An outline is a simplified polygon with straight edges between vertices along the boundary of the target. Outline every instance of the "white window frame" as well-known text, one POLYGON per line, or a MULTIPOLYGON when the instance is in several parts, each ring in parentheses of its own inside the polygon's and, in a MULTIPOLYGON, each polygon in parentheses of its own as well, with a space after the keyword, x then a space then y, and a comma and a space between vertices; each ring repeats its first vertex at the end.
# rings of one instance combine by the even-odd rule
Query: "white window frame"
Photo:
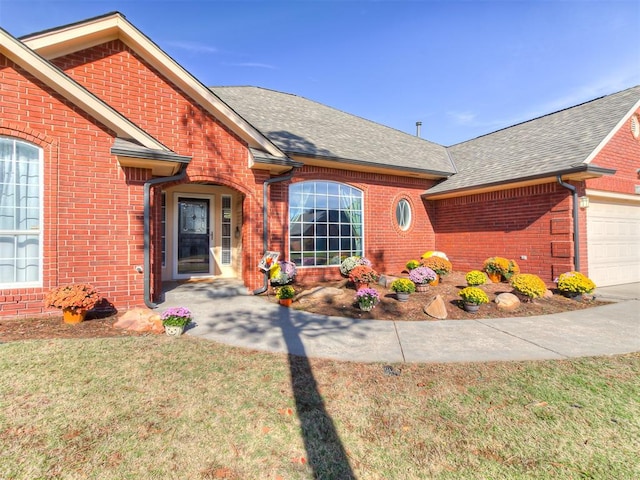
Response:
POLYGON ((38 193, 39 222, 37 231, 31 230, 0 230, 0 236, 14 236, 14 238, 21 235, 37 236, 38 240, 38 278, 36 281, 22 282, 17 281, 4 282, 0 278, 0 289, 16 289, 42 287, 43 283, 44 245, 43 246, 44 230, 44 173, 43 150, 40 146, 15 137, 1 136, 1 139, 12 141, 14 146, 14 152, 16 143, 22 143, 36 148, 38 152, 38 176, 39 180, 38 193))
POLYGON ((220 217, 219 221, 220 237, 220 265, 225 266, 231 266, 233 262, 233 225, 234 221, 233 216, 233 200, 232 195, 224 194, 220 196, 220 217), (229 203, 228 212, 229 213, 228 222, 225 221, 225 210, 227 210, 224 205, 226 200, 229 203), (229 227, 229 236, 224 236, 224 226, 226 222, 229 227), (228 237, 229 245, 228 249, 224 247, 224 239, 228 237), (224 258, 227 252, 230 259, 225 263, 224 258))
POLYGON ((363 191, 349 184, 326 180, 311 180, 307 181, 294 183, 289 186, 289 210, 288 214, 289 224, 288 235, 289 257, 299 268, 319 268, 339 266, 344 257, 352 255, 364 256, 365 248, 365 221, 364 217, 365 203, 365 197, 363 191), (314 185, 313 192, 307 193, 314 198, 314 207, 313 211, 314 219, 318 209, 322 211, 326 208, 328 214, 332 210, 331 203, 338 202, 338 211, 343 212, 343 199, 349 197, 343 197, 341 189, 345 188, 358 193, 358 199, 360 203, 360 209, 358 213, 360 218, 359 226, 361 230, 358 236, 353 236, 353 228, 349 226, 351 235, 343 235, 341 227, 346 224, 339 221, 326 219, 327 232, 323 235, 318 235, 316 225, 322 225, 326 222, 305 222, 297 219, 307 211, 296 201, 292 202, 292 188, 300 189, 308 185, 314 185), (316 249, 318 240, 326 240, 326 250, 313 249, 314 264, 305 264, 306 253, 310 253, 313 251, 304 249, 304 240, 312 240, 316 249), (329 191, 331 185, 339 194, 327 193, 319 208, 317 200, 321 193, 316 192, 318 184, 326 184, 329 191), (339 244, 337 248, 331 248, 331 240, 337 238, 330 233, 331 225, 338 225, 339 231, 337 236, 339 244), (326 253, 326 263, 318 263, 319 253, 326 253), (305 228, 309 228, 312 224, 314 231, 313 235, 305 235, 305 228), (350 241, 350 248, 343 248, 342 241, 350 241), (359 248, 352 248, 354 241, 360 243, 359 248), (300 228, 300 236, 291 234, 300 228), (293 248, 296 242, 300 242, 300 248, 293 248))
POLYGON ((404 232, 410 229, 412 224, 413 219, 411 202, 406 198, 402 197, 404 198, 400 198, 396 204, 395 213, 395 218, 399 229, 404 232), (405 207, 401 207, 402 204, 405 207))

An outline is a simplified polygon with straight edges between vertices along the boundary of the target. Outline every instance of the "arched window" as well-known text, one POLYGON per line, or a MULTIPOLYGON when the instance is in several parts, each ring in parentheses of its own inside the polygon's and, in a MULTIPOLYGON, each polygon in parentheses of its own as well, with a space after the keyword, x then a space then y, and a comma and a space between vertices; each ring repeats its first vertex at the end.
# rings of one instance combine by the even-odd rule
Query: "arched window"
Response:
POLYGON ((363 196, 362 191, 341 183, 325 181, 310 181, 292 184, 289 188, 289 244, 291 261, 300 266, 316 266, 339 265, 344 257, 355 255, 362 256, 364 251, 363 238, 363 196))
POLYGON ((399 227, 402 231, 406 231, 410 228, 412 219, 412 213, 411 206, 408 200, 403 198, 398 201, 396 208, 396 220, 399 227))
POLYGON ((42 201, 42 153, 40 148, 20 140, 0 136, 0 288, 39 286, 41 281, 42 259, 41 223, 42 201))

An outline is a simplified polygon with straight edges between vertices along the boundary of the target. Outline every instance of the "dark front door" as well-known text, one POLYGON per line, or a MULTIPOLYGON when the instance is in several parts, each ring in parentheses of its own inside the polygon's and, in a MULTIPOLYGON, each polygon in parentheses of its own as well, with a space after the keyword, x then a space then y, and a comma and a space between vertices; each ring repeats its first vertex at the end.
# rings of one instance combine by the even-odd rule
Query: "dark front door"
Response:
POLYGON ((210 204, 209 199, 179 197, 178 202, 178 274, 182 275, 197 274, 207 274, 211 273, 210 250, 211 229, 210 224, 210 204))

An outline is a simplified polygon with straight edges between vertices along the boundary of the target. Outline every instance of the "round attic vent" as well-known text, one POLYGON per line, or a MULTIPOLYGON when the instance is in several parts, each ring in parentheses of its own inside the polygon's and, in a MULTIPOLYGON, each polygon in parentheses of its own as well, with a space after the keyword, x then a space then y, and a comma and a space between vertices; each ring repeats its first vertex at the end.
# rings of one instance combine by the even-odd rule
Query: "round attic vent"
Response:
POLYGON ((634 137, 634 138, 638 139, 640 136, 640 121, 637 115, 633 115, 631 119, 631 131, 634 137))

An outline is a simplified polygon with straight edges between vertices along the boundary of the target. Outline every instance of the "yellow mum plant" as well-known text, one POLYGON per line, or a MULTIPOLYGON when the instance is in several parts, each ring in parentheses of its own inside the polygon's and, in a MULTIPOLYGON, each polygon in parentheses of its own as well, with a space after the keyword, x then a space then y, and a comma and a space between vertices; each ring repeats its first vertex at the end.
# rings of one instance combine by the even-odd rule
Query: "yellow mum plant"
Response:
POLYGON ((585 293, 589 294, 593 292, 596 287, 594 282, 586 276, 579 272, 575 271, 562 273, 558 279, 558 290, 565 294, 580 294, 585 293))
POLYGON ((477 287, 466 287, 459 292, 459 296, 461 297, 464 302, 478 305, 488 303, 489 299, 486 293, 481 289, 477 287))
POLYGON ((481 285, 485 284, 487 279, 485 274, 481 271, 477 270, 472 270, 466 274, 465 279, 469 286, 474 286, 481 285))
POLYGON ((532 299, 542 297, 545 293, 547 289, 546 284, 537 275, 531 274, 516 274, 510 279, 510 283, 514 290, 519 293, 532 299))

